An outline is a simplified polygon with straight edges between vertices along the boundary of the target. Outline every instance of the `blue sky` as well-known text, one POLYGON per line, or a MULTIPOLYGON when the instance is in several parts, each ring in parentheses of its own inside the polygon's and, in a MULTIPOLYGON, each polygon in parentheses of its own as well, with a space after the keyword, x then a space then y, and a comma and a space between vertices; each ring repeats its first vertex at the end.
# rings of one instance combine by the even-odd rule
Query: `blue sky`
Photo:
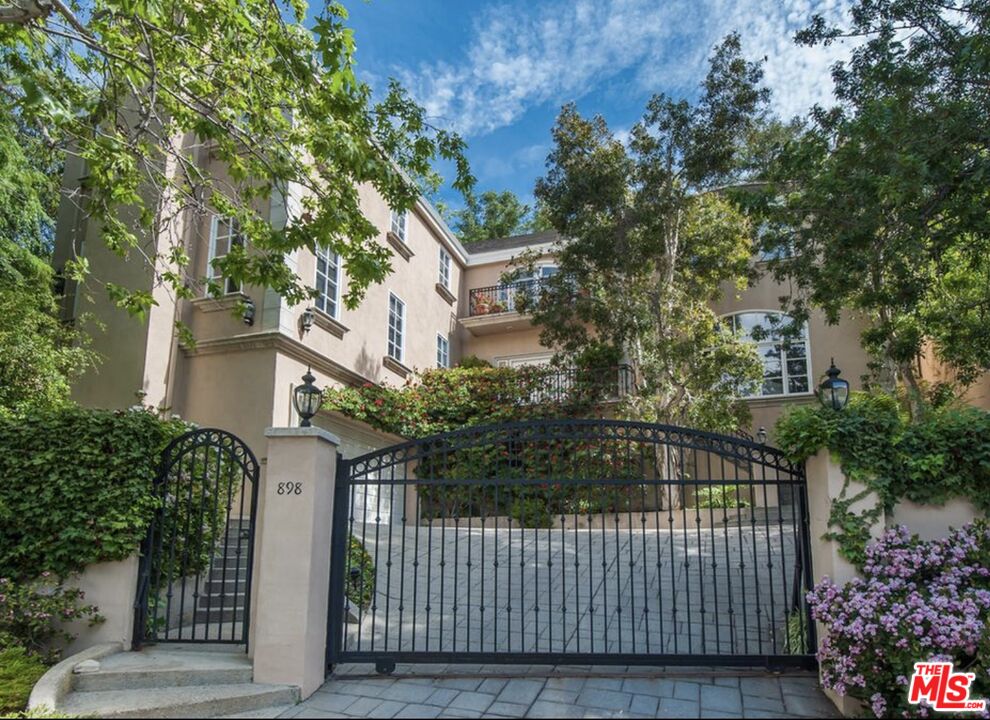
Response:
MULTIPOLYGON (((626 133, 640 115, 647 99, 656 92, 691 97, 704 73, 710 48, 733 29, 742 32, 745 53, 754 58, 766 57, 766 75, 778 111, 785 116, 802 113, 814 103, 828 100, 832 90, 827 68, 846 52, 844 47, 803 48, 793 45, 792 35, 817 12, 838 20, 849 0, 474 0, 373 0, 346 2, 356 36, 359 72, 378 89, 392 76, 401 79, 437 124, 459 131, 466 139, 479 191, 511 189, 529 202, 535 179, 543 173, 552 124, 561 105, 573 100, 584 114, 601 113, 618 134, 626 133)), ((442 195, 453 207, 461 204, 457 194, 447 191, 442 195)))

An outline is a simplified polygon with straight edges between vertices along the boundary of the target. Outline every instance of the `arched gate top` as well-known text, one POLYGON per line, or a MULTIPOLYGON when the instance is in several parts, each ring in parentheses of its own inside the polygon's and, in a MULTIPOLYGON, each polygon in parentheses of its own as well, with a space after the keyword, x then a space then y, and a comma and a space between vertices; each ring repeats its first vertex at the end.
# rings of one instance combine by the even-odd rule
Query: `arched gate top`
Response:
POLYGON ((748 462, 797 476, 803 474, 801 465, 790 460, 782 450, 744 438, 671 425, 633 421, 602 419, 542 419, 536 420, 473 426, 411 440, 364 454, 348 461, 350 478, 358 478, 403 464, 473 448, 510 444, 563 441, 586 441, 621 442, 660 445, 702 451, 734 461, 748 462))
POLYGON ((254 453, 246 443, 234 434, 218 428, 200 428, 188 432, 173 439, 162 452, 160 469, 155 483, 161 482, 174 465, 182 458, 202 447, 218 449, 239 466, 244 473, 253 481, 257 480, 260 466, 254 453))

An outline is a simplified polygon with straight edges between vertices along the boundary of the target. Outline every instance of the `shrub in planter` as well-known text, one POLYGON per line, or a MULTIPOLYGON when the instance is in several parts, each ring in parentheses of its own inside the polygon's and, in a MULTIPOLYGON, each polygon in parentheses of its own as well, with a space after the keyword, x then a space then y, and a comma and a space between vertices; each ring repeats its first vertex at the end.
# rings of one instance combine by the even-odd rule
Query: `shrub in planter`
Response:
POLYGON ((877 717, 931 716, 930 708, 907 704, 907 688, 916 662, 938 660, 954 662, 956 670, 976 673, 971 698, 990 698, 990 524, 980 521, 955 531, 947 538, 922 542, 902 528, 893 529, 866 550, 865 579, 857 579, 841 587, 825 579, 808 595, 814 618, 824 624, 825 634, 818 651, 824 685, 842 695, 848 695, 864 701, 877 717))
POLYGON ((95 606, 83 605, 84 595, 80 589, 66 587, 54 581, 49 573, 44 573, 40 578, 32 582, 16 582, 0 577, 0 649, 21 648, 47 662, 58 661, 62 646, 75 638, 64 629, 64 623, 85 619, 92 625, 104 622, 95 606))

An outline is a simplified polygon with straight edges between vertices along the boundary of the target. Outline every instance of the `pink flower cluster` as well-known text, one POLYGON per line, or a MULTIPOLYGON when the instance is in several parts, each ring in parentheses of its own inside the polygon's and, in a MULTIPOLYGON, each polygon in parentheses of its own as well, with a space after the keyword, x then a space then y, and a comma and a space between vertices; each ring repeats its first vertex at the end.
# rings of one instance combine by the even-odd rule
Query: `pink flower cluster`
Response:
POLYGON ((958 669, 978 673, 972 697, 990 697, 990 526, 985 522, 978 522, 954 531, 946 538, 921 542, 904 528, 893 529, 868 549, 863 571, 865 579, 857 579, 841 587, 825 578, 808 596, 814 618, 824 624, 825 631, 818 653, 824 685, 840 694, 861 698, 877 717, 928 716, 927 708, 907 704, 907 687, 915 662, 938 659, 952 660, 958 669))

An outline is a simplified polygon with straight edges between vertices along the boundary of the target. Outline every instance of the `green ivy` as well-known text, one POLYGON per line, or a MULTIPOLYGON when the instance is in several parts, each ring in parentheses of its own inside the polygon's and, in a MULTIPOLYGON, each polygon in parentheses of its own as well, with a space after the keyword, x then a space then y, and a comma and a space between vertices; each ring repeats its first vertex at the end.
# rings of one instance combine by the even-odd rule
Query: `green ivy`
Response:
POLYGON ((0 418, 0 576, 20 581, 36 578, 47 571, 62 578, 93 563, 125 559, 137 549, 156 505, 150 491, 162 448, 173 438, 189 429, 187 424, 177 420, 163 420, 151 412, 137 409, 117 412, 72 407, 54 410, 36 410, 18 418, 0 418))
POLYGON ((902 499, 924 504, 941 505, 952 498, 964 497, 985 513, 990 513, 990 413, 971 407, 948 406, 927 408, 925 413, 911 422, 893 396, 878 391, 853 393, 846 408, 839 412, 819 406, 803 406, 784 415, 775 426, 778 445, 795 461, 802 462, 822 449, 828 449, 837 457, 847 478, 839 497, 833 501, 829 519, 830 531, 825 537, 837 541, 844 556, 861 567, 871 527, 884 511, 889 511, 902 499), (874 506, 857 513, 850 508, 874 491, 879 501, 874 506), (850 495, 850 480, 864 483, 866 490, 850 495))

